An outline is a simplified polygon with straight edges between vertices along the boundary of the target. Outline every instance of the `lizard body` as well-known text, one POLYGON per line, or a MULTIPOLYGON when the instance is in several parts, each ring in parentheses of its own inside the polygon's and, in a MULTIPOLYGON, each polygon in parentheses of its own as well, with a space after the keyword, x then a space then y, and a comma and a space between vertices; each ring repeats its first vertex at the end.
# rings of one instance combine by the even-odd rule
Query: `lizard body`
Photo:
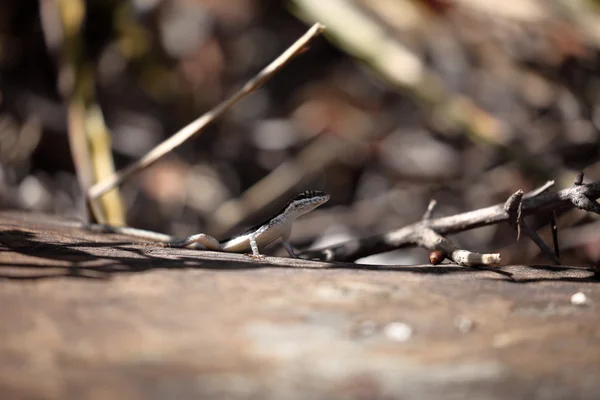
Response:
POLYGON ((252 250, 252 257, 259 258, 263 257, 259 250, 277 239, 281 239, 283 246, 291 257, 297 258, 289 241, 293 223, 297 218, 309 212, 328 201, 330 195, 319 191, 306 191, 291 199, 281 211, 267 221, 229 239, 220 241, 209 235, 202 233, 195 234, 183 239, 160 233, 141 229, 126 227, 114 227, 103 225, 89 225, 90 230, 122 234, 163 243, 167 246, 181 248, 199 248, 216 251, 240 253, 252 250))

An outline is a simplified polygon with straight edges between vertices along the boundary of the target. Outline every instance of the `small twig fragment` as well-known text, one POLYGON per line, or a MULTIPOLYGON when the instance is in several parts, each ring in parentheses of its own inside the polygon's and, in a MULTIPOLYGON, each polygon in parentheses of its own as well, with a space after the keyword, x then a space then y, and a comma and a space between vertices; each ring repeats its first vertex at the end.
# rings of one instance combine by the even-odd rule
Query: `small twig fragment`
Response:
POLYGON ((421 225, 420 229, 416 232, 413 238, 415 244, 421 247, 440 251, 449 259, 462 266, 478 266, 482 265, 489 266, 499 266, 501 259, 500 253, 483 254, 477 253, 462 249, 458 249, 451 241, 428 227, 421 225))
POLYGON ((458 264, 462 266, 499 266, 501 262, 501 257, 500 253, 485 253, 483 254, 471 252, 467 250, 456 250, 451 254, 450 258, 458 264))
POLYGON ((519 205, 518 205, 516 218, 517 234, 517 241, 521 240, 520 239, 521 229, 522 222, 524 224, 525 222, 523 218, 522 211, 522 201, 519 201, 519 205))
POLYGON ((550 226, 551 224, 551 229, 553 241, 554 249, 554 253, 557 258, 560 259, 560 251, 558 237, 558 231, 556 213, 554 210, 552 213, 550 226))
POLYGON ((517 191, 508 198, 504 205, 504 209, 509 217, 508 221, 510 225, 514 227, 517 231, 517 241, 521 240, 520 239, 521 228, 522 212, 522 199, 524 195, 524 191, 520 190, 517 191))

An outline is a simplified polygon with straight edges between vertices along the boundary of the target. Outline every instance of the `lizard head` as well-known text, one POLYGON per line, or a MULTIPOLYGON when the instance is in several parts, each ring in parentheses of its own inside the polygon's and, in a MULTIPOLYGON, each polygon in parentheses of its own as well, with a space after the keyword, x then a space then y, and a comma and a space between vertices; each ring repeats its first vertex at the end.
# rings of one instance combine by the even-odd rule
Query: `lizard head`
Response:
POLYGON ((285 208, 285 212, 299 216, 304 214, 314 209, 328 201, 330 197, 330 195, 320 191, 313 190, 309 190, 299 194, 289 201, 285 208))

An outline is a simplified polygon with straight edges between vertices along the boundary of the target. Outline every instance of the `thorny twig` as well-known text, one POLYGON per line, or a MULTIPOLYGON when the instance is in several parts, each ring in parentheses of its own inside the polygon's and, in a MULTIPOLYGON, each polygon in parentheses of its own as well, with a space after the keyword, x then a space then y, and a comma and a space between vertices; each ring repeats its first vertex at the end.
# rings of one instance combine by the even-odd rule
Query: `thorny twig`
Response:
POLYGON ((435 208, 437 205, 437 200, 433 199, 431 199, 426 211, 422 217, 422 220, 430 220, 433 214, 433 212, 435 208))
POLYGON ((95 199, 120 184, 132 175, 150 165, 169 152, 183 143, 197 133, 239 101, 259 88, 295 56, 304 50, 307 44, 323 32, 325 28, 321 23, 315 23, 308 31, 291 46, 234 94, 214 108, 183 128, 173 135, 158 145, 137 161, 127 167, 92 186, 88 191, 89 198, 95 199))
POLYGON ((522 231, 537 245, 547 258, 557 265, 561 264, 560 260, 546 244, 540 236, 532 229, 529 226, 523 218, 522 211, 523 190, 519 190, 508 198, 504 206, 504 210, 509 216, 508 223, 517 230, 517 241, 520 241, 520 235, 522 231))
MULTIPOLYGON (((492 257, 497 255, 480 255, 466 251, 453 255, 457 250, 442 236, 450 234, 507 221, 511 218, 505 207, 506 202, 489 207, 451 216, 427 220, 423 220, 394 231, 365 238, 353 240, 325 248, 303 252, 301 256, 328 260, 351 261, 370 255, 409 246, 420 246, 432 250, 444 250, 452 260, 462 265, 473 265, 480 257, 483 264, 493 265, 491 261, 499 261, 499 254, 496 260, 492 257)), ((573 207, 600 214, 600 207, 595 200, 600 197, 600 182, 585 184, 579 183, 576 179, 575 186, 553 193, 539 194, 549 188, 553 183, 549 182, 540 188, 523 196, 520 202, 522 216, 531 215, 543 209, 550 209, 554 211, 573 207)))

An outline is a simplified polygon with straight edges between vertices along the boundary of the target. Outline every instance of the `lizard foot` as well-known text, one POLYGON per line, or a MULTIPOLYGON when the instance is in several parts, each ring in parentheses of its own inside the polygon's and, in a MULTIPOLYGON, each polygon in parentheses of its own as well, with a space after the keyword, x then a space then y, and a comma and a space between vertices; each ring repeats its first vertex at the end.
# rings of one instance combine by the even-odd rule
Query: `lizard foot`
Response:
POLYGON ((136 243, 132 243, 135 245, 147 247, 168 247, 164 244, 166 243, 158 242, 140 242, 136 243))
POLYGON ((247 254, 246 252, 245 256, 252 258, 254 260, 264 260, 265 258, 265 256, 261 254, 247 254))

